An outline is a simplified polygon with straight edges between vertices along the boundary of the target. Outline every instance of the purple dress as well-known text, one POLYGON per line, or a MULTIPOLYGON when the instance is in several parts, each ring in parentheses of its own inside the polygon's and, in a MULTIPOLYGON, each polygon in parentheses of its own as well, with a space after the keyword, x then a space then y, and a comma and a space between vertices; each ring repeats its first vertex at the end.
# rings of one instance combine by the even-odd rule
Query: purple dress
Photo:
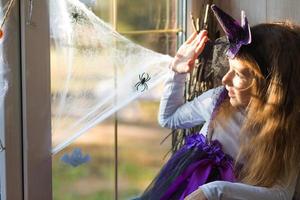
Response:
MULTIPOLYGON (((182 200, 194 191, 200 186, 206 183, 219 180, 235 182, 233 161, 232 156, 225 154, 222 150, 222 146, 220 142, 216 140, 210 140, 211 136, 206 137, 200 133, 196 133, 185 138, 185 145, 175 153, 171 157, 161 170, 157 176, 148 187, 141 197, 137 198, 143 200, 178 200, 178 199, 182 200)), ((210 119, 213 120, 218 110, 224 99, 228 98, 227 91, 223 89, 215 103, 213 112, 210 119)))

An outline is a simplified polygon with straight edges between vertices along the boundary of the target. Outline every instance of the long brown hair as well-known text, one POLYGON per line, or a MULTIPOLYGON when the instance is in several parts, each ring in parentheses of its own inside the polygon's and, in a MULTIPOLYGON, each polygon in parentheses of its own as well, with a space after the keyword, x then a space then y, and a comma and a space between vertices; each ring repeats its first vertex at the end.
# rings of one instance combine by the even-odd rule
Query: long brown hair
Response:
POLYGON ((289 183, 298 174, 300 159, 300 118, 299 109, 300 100, 299 96, 300 88, 300 28, 289 22, 276 23, 260 24, 251 28, 252 36, 252 43, 241 48, 236 58, 251 65, 256 75, 253 93, 249 104, 247 108, 247 115, 242 130, 242 142, 237 162, 243 161, 244 165, 239 172, 239 178, 242 182, 250 184, 269 187, 279 182, 289 183))

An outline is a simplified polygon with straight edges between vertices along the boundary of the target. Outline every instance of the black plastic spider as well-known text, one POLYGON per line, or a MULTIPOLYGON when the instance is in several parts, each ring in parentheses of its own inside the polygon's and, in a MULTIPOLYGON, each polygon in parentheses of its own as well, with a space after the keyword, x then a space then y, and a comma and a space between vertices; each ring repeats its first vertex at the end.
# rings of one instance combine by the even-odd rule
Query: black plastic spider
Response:
POLYGON ((139 91, 139 87, 142 86, 143 86, 143 89, 140 91, 142 92, 146 89, 148 89, 148 85, 145 83, 151 79, 151 78, 149 74, 144 72, 144 74, 143 72, 140 76, 139 74, 139 80, 141 80, 137 83, 135 85, 136 90, 139 91))
POLYGON ((71 13, 72 19, 72 21, 76 23, 81 22, 84 17, 79 13, 75 11, 71 13))
POLYGON ((72 23, 80 23, 80 24, 86 21, 86 18, 83 12, 79 9, 75 7, 73 7, 72 9, 71 7, 71 12, 70 14, 72 19, 72 23))

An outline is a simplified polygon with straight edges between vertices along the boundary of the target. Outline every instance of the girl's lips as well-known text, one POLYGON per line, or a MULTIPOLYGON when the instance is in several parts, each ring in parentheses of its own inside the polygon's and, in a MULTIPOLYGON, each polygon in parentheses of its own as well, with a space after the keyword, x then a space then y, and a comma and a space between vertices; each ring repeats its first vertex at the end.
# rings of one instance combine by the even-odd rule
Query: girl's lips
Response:
POLYGON ((231 98, 235 97, 235 96, 231 89, 230 89, 226 87, 226 88, 228 92, 228 96, 231 98))
POLYGON ((234 93, 233 94, 230 90, 228 93, 229 98, 230 97, 234 97, 235 96, 234 93))

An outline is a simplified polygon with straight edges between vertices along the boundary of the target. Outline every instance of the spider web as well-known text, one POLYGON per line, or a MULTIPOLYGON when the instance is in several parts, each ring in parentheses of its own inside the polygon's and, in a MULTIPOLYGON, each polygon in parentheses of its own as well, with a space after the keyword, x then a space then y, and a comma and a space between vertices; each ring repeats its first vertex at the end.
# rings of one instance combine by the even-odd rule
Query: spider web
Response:
POLYGON ((57 153, 69 145, 77 138, 94 126, 106 119, 118 110, 134 100, 144 93, 141 90, 145 87, 150 90, 155 86, 166 78, 171 57, 154 52, 141 46, 135 44, 119 34, 111 27, 96 16, 83 4, 77 0, 50 0, 50 7, 51 55, 51 79, 52 101, 52 124, 53 154, 57 153), (143 73, 146 79, 147 73, 151 79, 144 81, 140 79, 143 73), (142 83, 137 91, 136 83, 142 83))

